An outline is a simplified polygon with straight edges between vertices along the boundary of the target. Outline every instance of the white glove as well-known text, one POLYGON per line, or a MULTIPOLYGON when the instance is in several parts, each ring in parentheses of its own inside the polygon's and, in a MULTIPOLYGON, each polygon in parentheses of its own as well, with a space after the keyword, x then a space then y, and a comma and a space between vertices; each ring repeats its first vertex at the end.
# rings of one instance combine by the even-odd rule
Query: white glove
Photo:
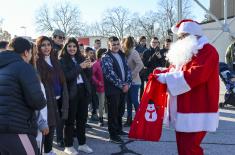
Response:
POLYGON ((160 83, 165 84, 166 84, 166 73, 161 73, 156 75, 157 77, 157 79, 160 83))

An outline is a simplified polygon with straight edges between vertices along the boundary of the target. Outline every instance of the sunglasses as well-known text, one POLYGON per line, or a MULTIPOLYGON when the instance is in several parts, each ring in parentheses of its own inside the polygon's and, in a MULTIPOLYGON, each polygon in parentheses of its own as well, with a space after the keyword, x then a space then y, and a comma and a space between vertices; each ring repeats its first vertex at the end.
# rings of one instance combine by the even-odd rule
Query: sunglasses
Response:
POLYGON ((56 36, 61 40, 64 40, 66 38, 61 36, 56 36))

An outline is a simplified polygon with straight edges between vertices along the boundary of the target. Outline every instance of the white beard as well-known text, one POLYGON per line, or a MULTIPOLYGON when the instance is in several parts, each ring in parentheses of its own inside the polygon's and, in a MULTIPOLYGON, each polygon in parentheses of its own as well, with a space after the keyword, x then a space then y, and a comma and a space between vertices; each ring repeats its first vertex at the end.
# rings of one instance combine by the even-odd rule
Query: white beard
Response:
POLYGON ((192 57, 198 53, 198 42, 196 36, 192 35, 190 35, 185 38, 181 40, 176 41, 176 42, 171 45, 169 50, 166 56, 171 64, 176 66, 176 68, 178 68, 187 63, 191 60, 192 57))

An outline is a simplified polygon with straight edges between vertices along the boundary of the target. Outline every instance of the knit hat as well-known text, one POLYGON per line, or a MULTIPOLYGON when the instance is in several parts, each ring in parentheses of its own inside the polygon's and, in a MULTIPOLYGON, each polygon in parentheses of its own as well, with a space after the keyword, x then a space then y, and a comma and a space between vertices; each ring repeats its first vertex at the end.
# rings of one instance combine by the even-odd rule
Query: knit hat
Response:
POLYGON ((55 29, 52 34, 52 36, 58 36, 65 37, 65 33, 61 30, 59 29, 55 29))
POLYGON ((181 33, 188 33, 192 35, 194 35, 203 36, 203 32, 201 27, 200 27, 199 23, 190 19, 183 19, 185 20, 181 20, 180 22, 173 26, 172 27, 171 29, 173 33, 179 35, 181 33))

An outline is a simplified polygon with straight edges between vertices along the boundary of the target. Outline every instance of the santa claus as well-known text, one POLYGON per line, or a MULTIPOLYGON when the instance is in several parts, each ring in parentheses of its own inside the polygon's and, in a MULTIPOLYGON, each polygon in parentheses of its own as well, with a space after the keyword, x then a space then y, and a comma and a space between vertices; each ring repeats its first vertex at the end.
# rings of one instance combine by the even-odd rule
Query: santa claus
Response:
POLYGON ((172 124, 176 132, 176 138, 179 155, 203 155, 203 150, 200 145, 207 132, 215 132, 218 126, 219 116, 218 108, 219 92, 219 57, 216 49, 210 44, 209 44, 207 39, 203 34, 202 30, 199 24, 192 20, 181 20, 179 23, 172 27, 172 32, 178 36, 178 40, 173 44, 171 46, 167 56, 171 65, 168 69, 157 75, 158 81, 167 85, 169 97, 168 100, 169 115, 166 117, 170 124, 172 124))

